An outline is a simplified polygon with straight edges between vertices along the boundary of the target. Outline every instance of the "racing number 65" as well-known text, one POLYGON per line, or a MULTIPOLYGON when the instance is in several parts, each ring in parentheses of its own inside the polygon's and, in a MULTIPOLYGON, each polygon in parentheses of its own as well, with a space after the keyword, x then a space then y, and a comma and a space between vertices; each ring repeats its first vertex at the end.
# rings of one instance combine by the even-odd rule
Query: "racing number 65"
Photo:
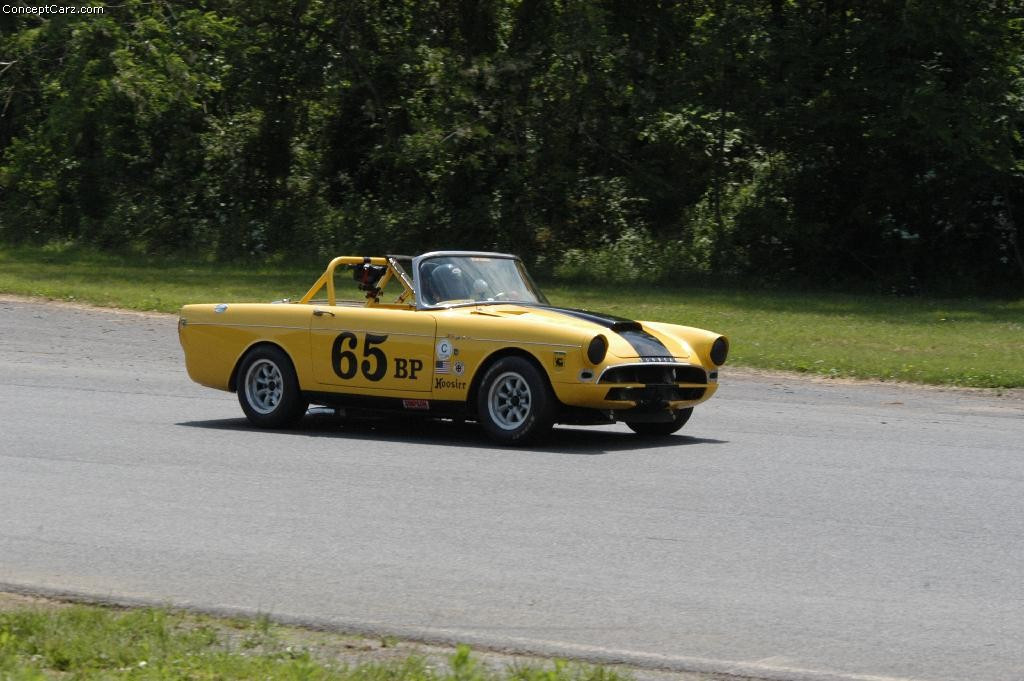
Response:
POLYGON ((371 381, 379 381, 386 375, 388 362, 385 354, 380 348, 372 346, 383 344, 387 339, 387 335, 369 334, 365 337, 362 356, 365 358, 359 366, 354 351, 358 344, 358 340, 354 333, 346 331, 339 334, 334 341, 332 348, 332 367, 336 375, 341 379, 348 380, 354 377, 358 366, 365 378, 371 381))
POLYGON ((363 352, 364 357, 372 357, 376 359, 376 365, 372 372, 370 371, 371 363, 369 359, 364 359, 361 364, 361 369, 363 374, 368 380, 375 381, 381 380, 387 372, 387 358, 382 349, 370 346, 381 344, 387 340, 387 335, 366 334, 363 352))

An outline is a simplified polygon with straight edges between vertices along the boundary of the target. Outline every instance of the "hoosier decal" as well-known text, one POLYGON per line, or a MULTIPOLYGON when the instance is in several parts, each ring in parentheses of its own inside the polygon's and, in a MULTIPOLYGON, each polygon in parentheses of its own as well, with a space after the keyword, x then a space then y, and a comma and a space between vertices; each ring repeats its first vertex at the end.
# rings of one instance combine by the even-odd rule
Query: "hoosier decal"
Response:
POLYGON ((434 389, 437 390, 447 389, 464 390, 467 386, 466 382, 455 379, 451 379, 439 377, 435 378, 434 389))

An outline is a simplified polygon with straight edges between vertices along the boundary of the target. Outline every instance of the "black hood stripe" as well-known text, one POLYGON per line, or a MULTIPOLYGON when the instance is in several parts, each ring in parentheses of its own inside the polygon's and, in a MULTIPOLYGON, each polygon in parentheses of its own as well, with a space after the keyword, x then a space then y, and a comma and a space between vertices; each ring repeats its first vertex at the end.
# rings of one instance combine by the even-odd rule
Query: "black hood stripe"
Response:
POLYGON ((643 329, 638 322, 616 316, 569 308, 563 308, 548 306, 535 306, 541 309, 570 316, 599 325, 615 333, 628 342, 634 349, 639 357, 648 358, 673 359, 672 352, 657 338, 643 329))
POLYGON ((673 358, 671 351, 657 338, 642 329, 638 331, 630 330, 619 331, 618 335, 626 340, 631 344, 636 351, 638 356, 644 358, 655 358, 669 360, 673 358))
POLYGON ((624 318, 606 314, 570 308, 564 308, 549 306, 536 306, 543 309, 564 314, 611 329, 617 325, 634 325, 639 326, 635 321, 624 318))

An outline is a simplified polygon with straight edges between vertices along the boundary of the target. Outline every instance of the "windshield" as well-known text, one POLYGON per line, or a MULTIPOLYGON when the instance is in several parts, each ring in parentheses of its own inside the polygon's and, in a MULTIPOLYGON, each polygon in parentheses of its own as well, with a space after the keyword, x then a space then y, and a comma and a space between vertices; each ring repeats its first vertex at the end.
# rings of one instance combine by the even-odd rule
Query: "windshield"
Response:
POLYGON ((547 304, 547 300, 533 283, 521 262, 517 258, 474 255, 441 255, 427 258, 420 262, 416 281, 418 301, 423 305, 430 306, 454 304, 489 302, 493 303, 518 302, 547 304))

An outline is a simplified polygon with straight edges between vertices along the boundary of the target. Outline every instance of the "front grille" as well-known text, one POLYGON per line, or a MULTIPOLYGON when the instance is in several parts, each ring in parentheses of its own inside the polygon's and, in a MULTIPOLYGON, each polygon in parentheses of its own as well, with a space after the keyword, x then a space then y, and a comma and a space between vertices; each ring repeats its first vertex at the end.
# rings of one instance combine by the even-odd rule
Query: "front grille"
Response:
POLYGON ((664 401, 685 401, 701 399, 704 395, 706 388, 683 388, 672 385, 649 385, 641 388, 611 388, 605 396, 605 400, 624 401, 631 401, 640 403, 664 401))
POLYGON ((681 383, 703 385, 707 385, 707 374, 703 368, 690 365, 648 365, 638 364, 610 368, 600 377, 600 383, 609 383, 672 384, 681 383))

